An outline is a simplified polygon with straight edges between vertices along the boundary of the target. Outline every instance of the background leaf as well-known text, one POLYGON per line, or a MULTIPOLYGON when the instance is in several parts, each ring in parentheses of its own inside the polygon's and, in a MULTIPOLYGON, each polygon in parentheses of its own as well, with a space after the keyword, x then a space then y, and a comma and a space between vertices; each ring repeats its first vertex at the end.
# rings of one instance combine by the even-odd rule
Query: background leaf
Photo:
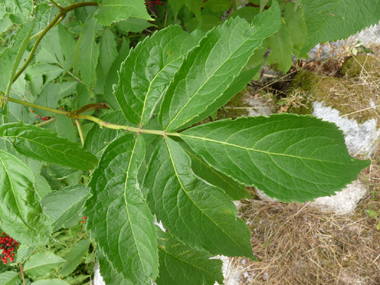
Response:
POLYGON ((51 270, 55 269, 61 264, 66 262, 65 260, 51 252, 40 252, 31 256, 25 263, 23 267, 24 267, 24 272, 31 277, 35 279, 37 278, 41 278, 45 277, 49 274, 51 270))
POLYGON ((50 279, 48 280, 40 280, 32 283, 31 285, 68 285, 70 284, 65 281, 58 279, 50 279))
POLYGON ((103 0, 98 13, 96 17, 101 25, 110 26, 113 22, 126 19, 129 17, 133 17, 140 18, 148 20, 152 20, 148 13, 147 13, 144 0, 103 0))
POLYGON ((96 252, 96 258, 99 263, 99 269, 104 281, 108 285, 133 285, 132 281, 128 280, 129 279, 124 278, 123 274, 119 273, 116 272, 112 267, 111 263, 110 263, 99 249, 97 249, 96 252))
POLYGON ((0 149, 0 204, 0 210, 1 226, 4 231, 19 242, 26 245, 39 245, 48 243, 52 230, 49 219, 42 211, 39 199, 32 184, 36 181, 34 175, 30 169, 16 157, 0 149))
POLYGON ((10 20, 15 24, 22 24, 29 21, 31 17, 31 14, 33 10, 33 1, 31 0, 4 0, 5 2, 6 11, 10 14, 10 20))
POLYGON ((100 45, 100 50, 99 61, 102 68, 104 74, 108 74, 109 69, 110 69, 113 62, 116 58, 118 54, 117 52, 115 38, 111 30, 107 29, 106 29, 102 37, 102 39, 100 45))
POLYGON ((28 157, 39 160, 70 167, 75 169, 88 170, 93 168, 97 165, 97 160, 95 156, 81 148, 78 143, 71 142, 66 139, 57 137, 56 134, 32 125, 24 125, 17 123, 13 124, 3 125, 5 131, 0 133, 3 137, 12 142, 13 147, 20 153, 28 157))
POLYGON ((222 261, 218 259, 209 259, 212 257, 209 253, 198 251, 180 242, 168 233, 164 233, 161 229, 157 229, 158 239, 158 243, 160 266, 160 272, 159 277, 156 281, 156 284, 161 285, 171 284, 186 285, 196 285, 200 284, 209 285, 214 285, 216 281, 220 284, 223 284, 223 275, 221 270, 222 266, 222 261))
MULTIPOLYGON (((4 94, 8 94, 10 87, 13 83, 13 79, 21 59, 27 46, 33 27, 33 22, 23 25, 21 25, 16 34, 15 39, 12 45, 3 51, 0 55, 0 89, 4 94)), ((14 2, 12 0, 8 2, 14 2)))
POLYGON ((184 55, 193 47, 197 44, 201 37, 200 33, 187 34, 180 26, 171 26, 167 28, 155 33, 149 38, 147 38, 134 49, 130 51, 129 55, 121 67, 119 83, 115 90, 116 97, 125 117, 132 123, 144 125, 148 123, 159 101, 183 60, 184 55), (180 47, 177 43, 181 43, 180 47))
POLYGON ((308 33, 304 46, 300 53, 302 55, 309 51, 313 47, 320 42, 331 41, 347 38, 351 35, 359 31, 365 27, 379 23, 380 7, 380 0, 349 0, 345 1, 335 0, 322 0, 320 1, 302 1, 302 11, 305 21, 308 33))
POLYGON ((158 260, 156 236, 153 217, 141 194, 137 180, 137 174, 145 155, 145 145, 143 137, 127 134, 113 141, 106 149, 102 156, 99 166, 93 173, 89 186, 93 195, 87 202, 85 215, 89 217, 88 226, 90 233, 117 273, 122 273, 124 277, 129 279, 135 284, 147 284, 150 278, 156 278, 158 271, 158 260))
POLYGON ((174 141, 168 138, 158 145, 150 160, 144 182, 144 188, 150 208, 169 230, 169 232, 181 241, 199 250, 204 250, 213 254, 221 254, 231 256, 246 256, 253 259, 252 250, 249 242, 250 234, 248 229, 244 222, 236 217, 236 208, 232 201, 221 189, 204 182, 196 177, 191 170, 191 160, 184 150, 174 141))
POLYGON ((44 212, 50 217, 53 227, 55 231, 62 227, 65 223, 81 212, 85 203, 89 196, 89 192, 84 185, 78 185, 76 186, 67 187, 59 191, 55 191, 51 192, 44 196, 41 202, 42 207, 44 212))
POLYGON ((96 20, 90 15, 86 21, 83 27, 82 39, 81 41, 79 50, 80 56, 78 64, 78 67, 81 73, 81 77, 84 82, 89 86, 93 86, 96 82, 96 68, 98 60, 99 53, 99 49, 96 43, 95 39, 97 34, 98 28, 98 24, 96 20))
POLYGON ((161 107, 159 118, 161 124, 164 129, 171 131, 179 129, 184 125, 206 110, 207 106, 219 98, 232 82, 246 64, 255 49, 260 47, 263 39, 275 33, 280 26, 280 10, 276 1, 271 8, 257 16, 251 26, 244 19, 238 18, 228 20, 221 27, 217 27, 208 33, 200 42, 198 47, 191 50, 176 74, 165 95, 161 107))
POLYGON ((8 271, 0 274, 0 284, 5 285, 16 285, 17 283, 20 279, 20 275, 18 272, 12 271, 8 271))
POLYGON ((84 240, 82 240, 75 244, 72 248, 70 252, 65 256, 65 260, 69 261, 68 262, 64 264, 60 272, 61 277, 62 276, 66 276, 72 273, 81 262, 84 255, 88 252, 91 241, 88 239, 84 240))
POLYGON ((181 137, 196 153, 201 155, 211 166, 246 185, 254 185, 271 197, 288 202, 294 201, 301 202, 323 196, 332 195, 357 178, 358 173, 370 164, 369 160, 363 161, 354 159, 349 155, 345 146, 343 135, 336 125, 310 116, 300 116, 292 114, 275 114, 268 117, 246 117, 235 120, 224 120, 195 127, 181 133, 181 137))

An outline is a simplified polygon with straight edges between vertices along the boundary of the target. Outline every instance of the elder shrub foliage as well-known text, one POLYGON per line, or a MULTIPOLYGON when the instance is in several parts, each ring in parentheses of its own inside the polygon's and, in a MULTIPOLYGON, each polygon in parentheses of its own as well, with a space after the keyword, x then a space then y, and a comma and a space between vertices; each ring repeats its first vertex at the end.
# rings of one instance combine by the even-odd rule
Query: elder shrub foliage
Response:
MULTIPOLYGON (((250 233, 244 222, 236 216, 236 209, 232 201, 250 197, 244 185, 254 185, 270 196, 285 202, 300 202, 336 193, 350 183, 369 162, 354 159, 347 153, 342 132, 333 124, 308 116, 277 114, 267 117, 246 117, 233 120, 228 119, 197 125, 224 105, 254 77, 264 62, 264 53, 270 48, 266 64, 276 63, 284 73, 292 66, 291 54, 301 57, 318 42, 344 38, 380 20, 380 0, 349 0, 253 1, 243 9, 236 9, 241 1, 185 0, 152 1, 134 0, 99 0, 92 2, 69 0, 0 0, 0 28, 2 49, 0 56, 0 93, 1 105, 0 128, 0 217, 2 234, 20 244, 17 255, 8 260, 8 250, 1 258, 10 265, 0 276, 0 284, 83 284, 90 279, 82 269, 96 261, 107 284, 150 284, 152 279, 158 284, 206 284, 223 283, 220 260, 209 258, 216 255, 255 257, 250 245, 250 233), (155 217, 164 224, 165 232, 155 225, 155 217), (69 240, 66 251, 57 248, 69 240)), ((10 249, 14 243, 2 248, 10 249)))

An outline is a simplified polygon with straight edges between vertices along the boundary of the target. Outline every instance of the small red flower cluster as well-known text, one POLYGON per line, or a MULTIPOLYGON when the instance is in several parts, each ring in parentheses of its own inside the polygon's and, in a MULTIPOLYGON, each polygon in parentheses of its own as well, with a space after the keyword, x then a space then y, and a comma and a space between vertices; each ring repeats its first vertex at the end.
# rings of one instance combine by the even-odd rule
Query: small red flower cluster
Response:
POLYGON ((82 216, 82 220, 81 222, 82 224, 86 221, 85 220, 89 219, 88 218, 84 216, 83 218, 82 216))
POLYGON ((150 8, 154 5, 165 5, 165 2, 161 1, 149 1, 148 7, 150 8))
POLYGON ((6 265, 8 261, 8 257, 11 263, 15 260, 14 259, 15 252, 19 244, 19 243, 12 238, 7 235, 3 232, 1 236, 0 237, 0 250, 2 250, 2 254, 1 252, 0 255, 2 262, 6 265))
MULTIPOLYGON (((41 117, 42 120, 45 121, 49 120, 51 118, 49 117, 41 117)), ((32 113, 34 113, 34 111, 32 110, 29 111, 32 113)), ((37 114, 37 117, 39 117, 41 116, 37 114)))

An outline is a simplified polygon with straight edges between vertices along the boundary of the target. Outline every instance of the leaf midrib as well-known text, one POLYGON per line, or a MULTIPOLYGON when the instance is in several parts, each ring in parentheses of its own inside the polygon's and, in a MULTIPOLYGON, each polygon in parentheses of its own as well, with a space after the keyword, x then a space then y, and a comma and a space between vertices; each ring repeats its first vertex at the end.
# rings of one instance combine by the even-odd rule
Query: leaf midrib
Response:
POLYGON ((280 156, 292 158, 302 160, 306 160, 320 162, 325 162, 332 163, 340 165, 344 165, 347 163, 342 163, 324 160, 320 160, 306 157, 301 157, 288 154, 270 152, 268 151, 254 149, 245 147, 230 143, 211 139, 203 137, 199 137, 190 135, 186 135, 182 133, 181 132, 180 137, 187 137, 204 141, 206 141, 223 145, 242 149, 247 151, 248 152, 252 151, 253 152, 261 153, 265 154, 269 156, 280 156))
POLYGON ((229 237, 232 242, 236 245, 244 252, 246 250, 237 243, 235 241, 227 232, 222 229, 218 223, 217 223, 202 210, 198 205, 188 194, 186 189, 182 183, 177 171, 169 145, 168 144, 166 139, 165 142, 168 152, 172 166, 175 172, 175 174, 180 185, 186 195, 193 204, 193 205, 197 207, 201 213, 205 216, 215 225, 227 236, 229 237))

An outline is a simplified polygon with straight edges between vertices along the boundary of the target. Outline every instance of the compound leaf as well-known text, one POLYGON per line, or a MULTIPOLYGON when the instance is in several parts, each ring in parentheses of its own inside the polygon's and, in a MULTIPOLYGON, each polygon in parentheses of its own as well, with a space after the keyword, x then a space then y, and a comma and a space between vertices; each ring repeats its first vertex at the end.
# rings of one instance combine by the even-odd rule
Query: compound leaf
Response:
POLYGON ((218 259, 209 259, 213 256, 208 253, 203 251, 198 251, 180 242, 168 233, 164 233, 161 229, 157 229, 158 239, 158 243, 160 266, 160 273, 159 278, 155 281, 159 285, 174 284, 183 285, 196 285, 200 284, 209 285, 214 285, 216 281, 220 284, 223 284, 222 265, 222 261, 218 259))
POLYGON ((153 217, 142 196, 141 192, 138 187, 137 174, 145 155, 145 143, 142 136, 127 134, 113 141, 106 149, 103 154, 98 167, 93 174, 89 186, 93 195, 86 203, 88 222, 88 228, 98 246, 117 273, 122 273, 125 278, 129 279, 135 284, 147 284, 150 278, 156 278, 158 273, 158 262, 157 243, 153 217))
POLYGON ((357 177, 358 173, 369 164, 369 160, 363 161, 354 159, 349 155, 345 146, 343 134, 336 125, 310 116, 300 116, 292 114, 277 114, 269 117, 250 117, 240 118, 234 121, 224 120, 203 125, 184 131, 180 136, 196 153, 201 155, 211 166, 246 185, 255 185, 269 196, 274 197, 282 201, 291 201, 302 202, 326 195, 333 195, 335 191, 339 191, 357 177))
POLYGON ((304 46, 300 53, 302 55, 309 51, 312 47, 321 42, 338 40, 343 38, 347 38, 364 28, 379 23, 380 7, 380 0, 348 0, 344 1, 338 0, 323 0, 321 1, 302 1, 302 10, 308 33, 304 46))
POLYGON ((32 171, 22 162, 14 156, 0 149, 0 204, 0 210, 1 226, 4 231, 19 242, 26 245, 39 245, 46 244, 49 240, 50 234, 52 231, 50 224, 49 218, 43 213, 38 196, 34 189, 33 184, 35 181, 35 177, 32 171))
POLYGON ((101 25, 110 26, 113 22, 128 19, 126 18, 130 17, 140 18, 148 20, 153 20, 147 12, 144 0, 104 0, 101 5, 98 13, 95 17, 101 25))
POLYGON ((147 200, 152 210, 173 235, 181 241, 199 250, 204 250, 214 254, 221 254, 229 256, 246 256, 253 259, 249 230, 244 222, 236 217, 236 207, 228 196, 219 188, 211 185, 196 177, 191 170, 191 159, 176 141, 167 138, 159 143, 151 158, 144 181, 144 188, 147 192, 147 200))
POLYGON ((49 193, 42 198, 41 203, 44 212, 50 217, 54 230, 58 230, 60 228, 68 221, 75 216, 79 214, 89 195, 89 191, 82 185, 67 187, 59 191, 54 191, 49 193))
POLYGON ((50 271, 57 268, 61 264, 66 262, 64 259, 56 255, 51 252, 40 252, 31 256, 25 263, 24 268, 24 272, 31 277, 35 279, 36 278, 42 278, 46 276, 50 273, 50 271))
POLYGON ((180 26, 171 26, 167 28, 155 33, 149 38, 147 38, 134 49, 130 51, 129 55, 122 65, 119 76, 120 78, 119 83, 115 90, 116 97, 125 117, 132 123, 144 125, 148 123, 158 103, 169 84, 173 79, 175 73, 181 64, 186 53, 197 44, 201 37, 200 33, 187 34, 180 26))
POLYGON ((24 125, 21 123, 4 124, 0 130, 0 136, 12 142, 12 146, 20 153, 28 157, 38 160, 70 167, 75 169, 86 170, 94 168, 97 164, 97 160, 95 156, 81 148, 79 144, 67 140, 63 138, 59 138, 56 134, 32 125, 24 125))
POLYGON ((276 32, 281 25, 280 16, 280 9, 278 4, 275 2, 269 10, 258 15, 250 26, 246 20, 239 18, 227 20, 223 25, 212 30, 200 41, 199 46, 191 50, 176 74, 165 95, 161 107, 159 118, 161 124, 163 128, 169 131, 177 130, 207 109, 207 106, 211 104, 220 97, 240 72, 245 65, 255 49, 261 47, 263 39, 270 36, 276 32))

